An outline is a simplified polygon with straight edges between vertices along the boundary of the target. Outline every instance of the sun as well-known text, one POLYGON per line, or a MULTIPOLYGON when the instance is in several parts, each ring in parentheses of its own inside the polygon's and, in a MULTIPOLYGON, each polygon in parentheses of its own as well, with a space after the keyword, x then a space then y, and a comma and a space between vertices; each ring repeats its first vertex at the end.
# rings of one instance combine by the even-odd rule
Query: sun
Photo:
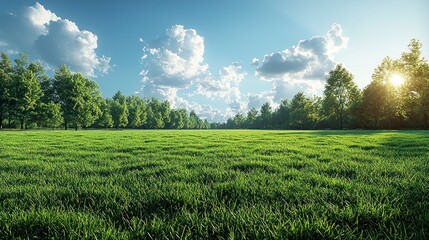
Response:
POLYGON ((402 85, 404 81, 404 77, 402 75, 398 74, 394 73, 396 74, 392 74, 392 76, 390 78, 390 82, 396 87, 398 87, 402 85))

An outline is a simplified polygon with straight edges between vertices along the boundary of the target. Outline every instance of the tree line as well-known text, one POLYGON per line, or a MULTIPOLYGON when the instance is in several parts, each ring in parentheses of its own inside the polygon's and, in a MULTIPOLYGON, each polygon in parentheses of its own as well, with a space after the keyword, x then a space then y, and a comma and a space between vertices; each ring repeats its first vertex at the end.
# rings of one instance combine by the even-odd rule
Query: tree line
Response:
POLYGON ((259 111, 254 108, 245 114, 239 113, 224 123, 212 123, 211 128, 224 128, 285 129, 342 129, 346 128, 353 129, 359 128, 366 129, 428 129, 429 125, 429 66, 427 60, 421 56, 422 45, 419 41, 412 39, 409 45, 409 52, 404 52, 399 59, 384 58, 372 75, 372 81, 361 91, 354 82, 354 77, 346 68, 341 65, 330 71, 326 81, 323 97, 306 97, 303 92, 297 93, 292 100, 283 100, 278 108, 273 110, 269 103, 264 104, 259 111), (395 86, 390 79, 396 74, 402 76, 405 81, 399 86, 395 86))
POLYGON ((64 64, 55 71, 53 79, 48 77, 43 66, 38 62, 29 62, 28 57, 22 53, 12 64, 7 54, 1 52, 0 71, 0 129, 5 127, 22 129, 46 127, 55 129, 59 127, 68 128, 110 128, 161 129, 165 128, 172 129, 201 129, 210 127, 208 121, 200 119, 193 110, 188 114, 187 109, 172 109, 168 101, 163 102, 154 98, 146 99, 135 96, 125 96, 119 91, 111 98, 102 98, 97 82, 85 77, 80 73, 72 73, 64 64))
POLYGON ((371 83, 361 90, 355 84, 353 75, 342 65, 338 65, 330 71, 326 81, 323 97, 306 97, 302 91, 298 93, 290 100, 282 100, 278 108, 274 110, 267 101, 259 110, 253 108, 245 114, 240 112, 225 122, 211 123, 198 117, 194 111, 189 112, 185 109, 172 109, 168 101, 161 101, 155 98, 148 99, 135 96, 125 96, 119 91, 111 98, 102 98, 97 82, 85 77, 80 73, 72 73, 64 64, 55 70, 53 78, 48 77, 42 64, 29 61, 27 55, 21 54, 12 64, 7 54, 1 52, 0 71, 0 129, 5 127, 22 129, 46 127, 51 128, 113 128, 156 129, 190 129, 223 128, 236 129, 240 128, 263 129, 342 129, 346 128, 383 129, 423 128, 428 130, 429 124, 429 64, 421 55, 422 45, 419 41, 413 39, 409 45, 409 52, 404 52, 398 60, 386 57, 374 71, 371 83), (401 86, 394 86, 390 78, 395 74, 400 74, 405 80, 401 86))

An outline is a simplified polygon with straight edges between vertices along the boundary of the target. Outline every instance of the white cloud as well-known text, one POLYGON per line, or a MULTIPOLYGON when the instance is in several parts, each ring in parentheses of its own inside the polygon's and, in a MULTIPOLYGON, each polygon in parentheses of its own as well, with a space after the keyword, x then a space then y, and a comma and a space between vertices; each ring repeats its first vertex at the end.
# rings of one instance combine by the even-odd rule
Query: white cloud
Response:
POLYGON ((247 73, 241 71, 241 66, 236 63, 232 63, 234 64, 224 67, 219 70, 219 78, 215 79, 208 77, 204 79, 198 83, 197 88, 196 94, 200 94, 205 96, 209 98, 220 98, 226 101, 226 103, 231 104, 234 102, 239 101, 241 97, 239 86, 240 82, 244 79, 247 73))
POLYGON ((263 80, 269 81, 273 83, 273 91, 271 91, 274 102, 278 102, 282 99, 291 99, 297 92, 302 91, 308 95, 321 95, 324 86, 324 82, 328 72, 334 68, 337 63, 334 58, 336 53, 342 49, 347 48, 348 38, 343 35, 341 26, 338 24, 333 24, 328 32, 323 36, 314 36, 309 39, 299 41, 297 45, 280 51, 265 55, 262 62, 255 58, 252 61, 252 65, 257 65, 255 75, 263 80))
POLYGON ((62 19, 52 12, 46 9, 41 4, 37 3, 33 6, 27 7, 17 15, 11 14, 4 14, 0 15, 0 41, 4 43, 0 46, 3 50, 15 52, 21 51, 34 57, 38 58, 52 66, 56 67, 62 64, 68 65, 72 70, 81 72, 88 76, 95 77, 98 73, 107 74, 110 68, 110 58, 104 56, 99 57, 96 53, 98 39, 96 35, 89 31, 80 30, 74 22, 66 19, 62 19))
POLYGON ((204 63, 204 39, 193 29, 186 29, 181 25, 176 25, 166 30, 166 34, 143 48, 144 53, 142 58, 143 66, 142 74, 144 87, 165 87, 184 88, 188 87, 195 81, 205 77, 208 73, 208 65, 204 63))
POLYGON ((140 40, 144 45, 142 59, 143 69, 140 74, 143 76, 142 81, 143 84, 139 94, 145 97, 156 97, 163 100, 168 100, 173 108, 185 108, 189 110, 193 110, 201 117, 213 121, 223 121, 227 118, 233 115, 233 112, 242 110, 244 105, 241 100, 241 94, 239 88, 239 84, 245 77, 247 73, 241 70, 241 66, 236 63, 221 68, 217 77, 213 77, 208 69, 208 65, 204 60, 204 38, 197 33, 195 29, 186 28, 181 25, 175 25, 165 31, 166 34, 149 43, 140 38, 140 40), (189 90, 188 97, 199 95, 211 99, 219 99, 228 105, 227 110, 220 110, 209 105, 199 104, 180 97, 179 93, 185 90, 189 90))
POLYGON ((335 53, 347 46, 348 38, 342 35, 342 27, 338 24, 333 24, 330 30, 323 36, 315 36, 309 39, 299 41, 297 45, 279 52, 275 52, 264 56, 261 64, 256 70, 256 75, 265 80, 276 80, 281 79, 285 80, 294 79, 305 79, 310 80, 312 79, 323 80, 326 73, 336 65, 334 58, 335 53))
POLYGON ((260 61, 258 58, 253 58, 251 62, 251 65, 258 66, 260 61))

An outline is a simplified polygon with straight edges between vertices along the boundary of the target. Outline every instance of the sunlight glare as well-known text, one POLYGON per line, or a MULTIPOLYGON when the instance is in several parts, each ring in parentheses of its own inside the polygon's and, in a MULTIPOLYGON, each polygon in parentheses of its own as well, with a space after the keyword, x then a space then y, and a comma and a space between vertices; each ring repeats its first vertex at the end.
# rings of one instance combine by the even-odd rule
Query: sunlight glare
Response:
POLYGON ((402 85, 404 81, 404 77, 398 74, 393 74, 390 78, 390 82, 396 87, 398 87, 402 85))

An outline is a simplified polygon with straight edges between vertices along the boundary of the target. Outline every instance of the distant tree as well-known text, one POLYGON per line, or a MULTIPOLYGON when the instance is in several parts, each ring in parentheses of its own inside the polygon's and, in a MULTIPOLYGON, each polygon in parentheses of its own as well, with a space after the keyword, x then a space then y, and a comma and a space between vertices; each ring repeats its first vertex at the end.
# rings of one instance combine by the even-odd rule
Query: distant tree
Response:
POLYGON ((234 117, 232 121, 232 128, 237 128, 235 129, 243 128, 244 126, 245 121, 245 117, 241 113, 237 113, 234 117))
POLYGON ((199 118, 195 112, 196 111, 191 110, 190 114, 189 115, 189 128, 192 129, 200 129, 204 128, 204 122, 199 118))
POLYGON ((269 103, 267 101, 266 103, 262 105, 260 112, 259 118, 260 118, 261 127, 264 129, 268 129, 272 127, 272 109, 269 103))
POLYGON ((343 129, 345 119, 350 116, 350 108, 353 102, 357 100, 360 94, 359 90, 353 80, 353 75, 349 72, 341 65, 337 65, 335 69, 329 72, 329 74, 325 88, 324 93, 323 108, 324 114, 328 117, 333 117, 337 123, 337 128, 343 129))
POLYGON ((282 100, 278 109, 274 112, 273 117, 273 123, 275 128, 286 129, 290 128, 289 127, 290 115, 290 101, 286 99, 284 100, 282 100))
POLYGON ((422 45, 418 40, 412 39, 409 45, 409 52, 403 53, 399 61, 406 79, 404 84, 403 99, 406 116, 414 121, 419 125, 427 129, 429 128, 429 66, 427 60, 421 56, 422 45))
POLYGON ((1 53, 0 70, 0 129, 4 128, 3 127, 3 122, 5 115, 8 111, 9 108, 12 95, 12 66, 9 59, 8 55, 7 55, 3 52, 1 53))
POLYGON ((97 120, 97 126, 105 128, 109 128, 113 127, 113 121, 112 116, 110 110, 110 101, 112 100, 102 99, 100 103, 100 112, 101 112, 100 116, 97 120))
POLYGON ((175 129, 182 129, 183 127, 183 119, 181 117, 180 113, 176 110, 171 110, 170 114, 170 118, 171 120, 169 125, 168 128, 175 129))
POLYGON ((101 113, 99 108, 101 96, 98 85, 96 82, 86 78, 80 73, 72 74, 68 68, 63 64, 55 73, 55 77, 53 83, 53 87, 55 91, 55 96, 56 102, 60 103, 62 109, 65 128, 66 130, 69 123, 73 123, 76 130, 81 126, 87 127, 95 122, 101 113))
POLYGON ((162 120, 164 124, 164 127, 166 127, 170 126, 171 120, 170 111, 171 113, 170 104, 166 99, 165 101, 161 103, 160 108, 161 109, 159 109, 162 116, 162 120))
POLYGON ((393 86, 390 80, 391 76, 397 71, 395 62, 389 58, 385 58, 379 66, 375 70, 372 76, 372 82, 368 85, 367 85, 363 91, 362 100, 361 104, 363 105, 363 114, 366 119, 372 121, 374 128, 379 128, 380 121, 387 120, 390 129, 394 118, 397 118, 399 111, 398 89, 393 86))
POLYGON ((110 110, 115 128, 126 127, 128 124, 128 109, 126 97, 119 91, 117 91, 110 102, 110 110))
POLYGON ((163 129, 165 126, 164 120, 161 107, 161 103, 158 99, 154 98, 152 98, 148 104, 147 117, 147 122, 146 127, 150 129, 163 129))
POLYGON ((246 123, 245 124, 247 128, 256 128, 256 124, 258 117, 258 111, 254 108, 252 108, 247 114, 246 121, 245 119, 246 123))
POLYGON ((30 113, 34 110, 39 99, 43 94, 39 83, 35 77, 32 71, 26 70, 23 72, 17 71, 14 75, 14 79, 13 83, 15 88, 14 95, 15 93, 16 104, 15 108, 16 114, 19 119, 21 128, 22 130, 26 125, 27 117, 29 117, 30 113))
POLYGON ((313 96, 311 99, 307 99, 311 102, 310 103, 307 107, 308 109, 308 116, 307 114, 309 126, 312 129, 316 129, 318 125, 322 120, 323 119, 322 108, 322 102, 323 102, 322 98, 317 96, 313 96))
POLYGON ((305 96, 303 92, 298 92, 293 98, 291 102, 290 115, 290 123, 294 128, 299 129, 305 129, 306 127, 306 123, 308 122, 308 118, 310 106, 310 102, 305 96))
POLYGON ((141 102, 142 100, 137 96, 131 96, 127 97, 128 117, 128 127, 133 128, 137 128, 141 127, 142 123, 141 117, 142 115, 141 111, 143 110, 141 106, 141 102))
POLYGON ((181 128, 185 129, 189 129, 190 127, 190 120, 186 109, 179 109, 178 112, 183 123, 183 127, 181 128))

